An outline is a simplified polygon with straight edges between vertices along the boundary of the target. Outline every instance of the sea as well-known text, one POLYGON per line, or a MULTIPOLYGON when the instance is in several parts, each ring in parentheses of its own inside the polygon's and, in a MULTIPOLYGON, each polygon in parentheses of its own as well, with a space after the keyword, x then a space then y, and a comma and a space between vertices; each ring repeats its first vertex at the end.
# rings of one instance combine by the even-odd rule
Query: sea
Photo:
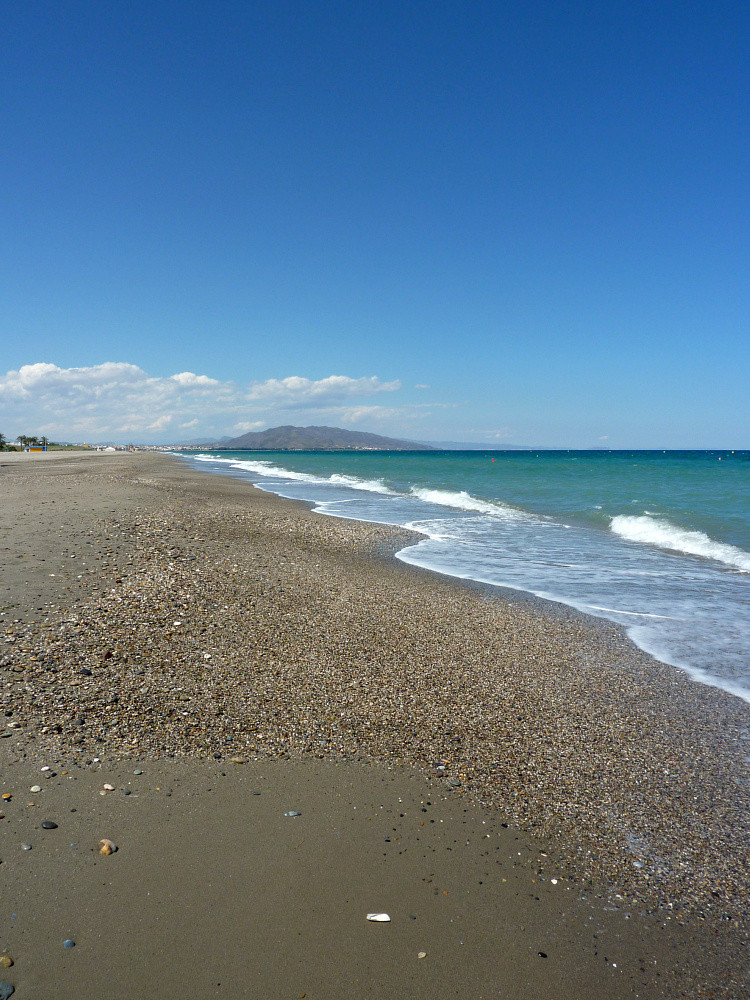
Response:
POLYGON ((411 528, 425 537, 396 554, 403 562, 459 578, 529 593, 622 625, 633 642, 656 659, 687 672, 694 680, 720 688, 750 703, 750 451, 434 451, 280 452, 207 452, 179 454, 202 469, 243 479, 280 496, 311 502, 321 514, 411 528))

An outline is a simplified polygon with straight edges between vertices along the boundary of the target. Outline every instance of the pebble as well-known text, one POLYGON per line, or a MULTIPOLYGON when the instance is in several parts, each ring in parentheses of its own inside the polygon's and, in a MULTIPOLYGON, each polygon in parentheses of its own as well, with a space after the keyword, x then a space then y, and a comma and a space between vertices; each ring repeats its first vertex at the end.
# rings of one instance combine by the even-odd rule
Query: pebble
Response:
POLYGON ((14 965, 13 959, 9 955, 5 954, 0 957, 0 963, 3 967, 8 968, 14 965))
POLYGON ((68 949, 74 948, 75 947, 75 943, 76 942, 71 939, 67 939, 63 941, 63 948, 68 949))
POLYGON ((373 922, 390 922, 391 920, 389 914, 385 913, 368 913, 366 917, 367 920, 373 922))
POLYGON ((287 812, 283 815, 286 817, 296 817, 301 816, 301 812, 294 810, 292 810, 287 812))
POLYGON ((32 845, 29 843, 21 843, 21 848, 26 851, 30 851, 32 849, 32 845))
POLYGON ((137 776, 143 774, 143 772, 141 769, 137 769, 135 770, 134 770, 133 774, 137 776))
POLYGON ((111 840, 105 838, 99 841, 100 847, 99 854, 107 856, 116 852, 118 849, 117 845, 111 840))
POLYGON ((12 996, 15 991, 15 989, 13 985, 7 982, 2 981, 4 982, 0 982, 0 1000, 8 1000, 8 998, 12 996))
POLYGON ((46 820, 41 823, 42 829, 49 830, 57 829, 59 825, 52 821, 46 820))
POLYGON ((2 799, 6 801, 10 801, 12 798, 12 794, 10 793, 3 793, 2 795, 2 799))
POLYGON ((106 783, 102 786, 105 791, 110 791, 115 790, 115 788, 112 784, 106 783))
POLYGON ((422 951, 420 951, 417 957, 420 959, 424 959, 426 956, 426 952, 422 951))

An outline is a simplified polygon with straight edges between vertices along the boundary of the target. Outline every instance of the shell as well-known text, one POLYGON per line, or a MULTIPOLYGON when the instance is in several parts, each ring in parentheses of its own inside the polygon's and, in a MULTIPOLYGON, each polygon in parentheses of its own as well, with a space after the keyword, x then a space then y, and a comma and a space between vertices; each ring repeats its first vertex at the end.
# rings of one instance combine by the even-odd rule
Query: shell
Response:
POLYGON ((100 841, 100 849, 99 853, 102 855, 110 855, 114 853, 118 850, 117 845, 111 840, 105 838, 100 841))
POLYGON ((368 913, 366 919, 373 922, 390 922, 391 919, 388 913, 368 913))

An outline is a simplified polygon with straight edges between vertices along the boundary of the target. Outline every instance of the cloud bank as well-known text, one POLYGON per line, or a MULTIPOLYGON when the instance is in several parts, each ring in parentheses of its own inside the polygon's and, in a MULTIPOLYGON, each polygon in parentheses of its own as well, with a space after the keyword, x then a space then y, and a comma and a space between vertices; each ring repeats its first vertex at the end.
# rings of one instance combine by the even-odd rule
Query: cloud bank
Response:
POLYGON ((47 363, 30 364, 0 376, 0 428, 7 438, 21 433, 44 434, 53 439, 78 441, 119 440, 129 439, 146 442, 171 441, 240 433, 245 429, 259 429, 272 423, 340 421, 350 423, 395 416, 399 409, 361 402, 367 398, 401 389, 400 381, 383 382, 375 376, 355 378, 335 374, 317 381, 295 376, 241 385, 186 371, 163 377, 152 377, 136 365, 122 362, 108 362, 90 367, 63 368, 47 363))

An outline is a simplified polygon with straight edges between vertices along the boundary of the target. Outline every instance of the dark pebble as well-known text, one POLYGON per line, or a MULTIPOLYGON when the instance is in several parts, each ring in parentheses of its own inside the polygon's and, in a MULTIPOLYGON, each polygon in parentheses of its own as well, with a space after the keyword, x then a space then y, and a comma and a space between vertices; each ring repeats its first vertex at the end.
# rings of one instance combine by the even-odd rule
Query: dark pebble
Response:
POLYGON ((7 982, 0 982, 0 1000, 7 1000, 7 998, 11 997, 15 991, 15 989, 13 985, 7 982))
POLYGON ((549 957, 546 955, 548 954, 541 951, 538 952, 539 957, 545 958, 549 957))
POLYGON ((63 948, 68 949, 74 948, 75 946, 75 942, 71 939, 66 939, 63 943, 63 948))
POLYGON ((131 790, 129 789, 124 789, 123 792, 125 795, 129 795, 131 794, 131 790))
POLYGON ((54 822, 46 820, 47 821, 42 821, 41 825, 42 829, 49 830, 57 829, 59 825, 54 822))
POLYGON ((92 676, 92 671, 88 668, 85 667, 81 668, 80 673, 86 676, 92 676))

